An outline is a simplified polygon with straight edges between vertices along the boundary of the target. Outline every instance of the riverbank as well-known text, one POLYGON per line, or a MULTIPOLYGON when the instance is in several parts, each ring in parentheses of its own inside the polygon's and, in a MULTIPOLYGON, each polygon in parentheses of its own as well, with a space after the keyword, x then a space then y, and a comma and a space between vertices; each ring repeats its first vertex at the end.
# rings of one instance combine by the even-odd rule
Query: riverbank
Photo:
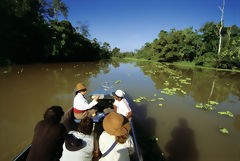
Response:
MULTIPOLYGON (((180 68, 198 68, 207 69, 221 71, 239 72, 240 72, 240 69, 223 69, 206 66, 201 66, 197 65, 196 66, 194 62, 182 61, 180 62, 175 62, 171 63, 167 62, 160 62, 168 65, 173 65, 180 68)), ((134 58, 124 57, 126 58, 121 58, 127 60, 140 61, 144 61, 151 62, 160 63, 157 61, 152 60, 140 59, 134 58)), ((111 59, 118 59, 120 58, 114 57, 111 59)))

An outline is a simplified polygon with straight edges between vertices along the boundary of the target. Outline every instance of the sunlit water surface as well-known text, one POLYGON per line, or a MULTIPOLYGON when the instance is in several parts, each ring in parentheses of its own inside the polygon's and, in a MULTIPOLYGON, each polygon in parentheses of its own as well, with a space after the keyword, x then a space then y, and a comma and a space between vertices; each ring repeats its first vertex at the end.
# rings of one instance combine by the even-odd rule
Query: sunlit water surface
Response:
POLYGON ((136 121, 137 127, 145 132, 150 141, 153 135, 158 139, 157 144, 160 152, 163 153, 165 158, 169 160, 180 161, 240 161, 240 96, 240 73, 202 69, 198 68, 178 68, 164 64, 144 62, 118 61, 109 62, 105 61, 97 62, 42 64, 15 66, 4 68, 0 68, 0 95, 1 99, 0 104, 1 111, 0 116, 0 136, 1 148, 0 161, 11 160, 31 142, 32 137, 35 124, 42 119, 43 114, 47 108, 53 105, 61 105, 65 111, 72 106, 72 103, 75 84, 79 82, 85 82, 89 92, 93 91, 105 82, 113 84, 116 89, 121 89, 126 91, 129 102, 133 110, 133 114, 136 121), (214 109, 212 111, 195 108, 196 104, 210 104, 210 100, 220 104, 210 106, 214 109), (221 115, 217 112, 224 112, 229 110, 234 116, 221 115), (226 128, 230 134, 224 134, 219 131, 220 128, 226 128), (116 83, 119 79, 121 83, 116 83))

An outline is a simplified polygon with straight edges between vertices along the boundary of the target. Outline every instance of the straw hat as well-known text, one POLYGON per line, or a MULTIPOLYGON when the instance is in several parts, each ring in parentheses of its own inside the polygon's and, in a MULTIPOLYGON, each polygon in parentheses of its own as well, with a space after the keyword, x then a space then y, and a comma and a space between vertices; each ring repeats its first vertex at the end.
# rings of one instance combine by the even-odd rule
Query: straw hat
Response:
POLYGON ((86 86, 84 84, 80 83, 79 82, 76 86, 76 91, 83 90, 81 89, 86 89, 86 86))
POLYGON ((111 135, 117 136, 121 136, 129 133, 129 132, 131 128, 130 122, 129 122, 127 118, 126 118, 122 115, 115 112, 112 112, 110 113, 104 118, 103 123, 103 127, 106 132, 111 135))

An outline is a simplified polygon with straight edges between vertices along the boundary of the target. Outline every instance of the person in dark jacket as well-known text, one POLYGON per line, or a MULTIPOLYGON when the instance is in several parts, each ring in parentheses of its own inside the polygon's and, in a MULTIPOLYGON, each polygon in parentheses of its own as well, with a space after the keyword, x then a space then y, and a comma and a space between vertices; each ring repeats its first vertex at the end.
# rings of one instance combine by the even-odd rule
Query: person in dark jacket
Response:
POLYGON ((64 113, 61 107, 59 106, 53 106, 49 108, 48 108, 44 114, 44 120, 39 121, 35 127, 34 131, 34 135, 31 148, 27 158, 27 161, 58 161, 62 154, 62 148, 64 141, 65 135, 66 137, 67 132, 63 124, 60 123, 61 117, 62 117, 64 113))

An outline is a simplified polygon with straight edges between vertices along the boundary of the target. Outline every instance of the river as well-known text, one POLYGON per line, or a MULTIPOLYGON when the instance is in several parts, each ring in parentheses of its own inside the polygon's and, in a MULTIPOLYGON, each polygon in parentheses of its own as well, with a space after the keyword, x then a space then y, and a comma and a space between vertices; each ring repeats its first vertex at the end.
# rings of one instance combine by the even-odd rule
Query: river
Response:
MULTIPOLYGON (((47 108, 53 105, 57 105, 62 106, 65 111, 72 106, 75 85, 79 82, 85 83, 89 92, 93 91, 106 82, 113 84, 116 89, 121 89, 127 92, 129 101, 132 108, 134 117, 136 120, 136 131, 141 131, 146 134, 145 138, 150 140, 154 137, 157 142, 151 143, 157 146, 157 152, 161 154, 168 160, 178 161, 182 160, 187 161, 240 161, 240 155, 240 73, 199 68, 179 67, 165 64, 140 61, 112 60, 114 61, 86 62, 61 63, 22 65, 0 68, 0 107, 1 111, 0 116, 0 136, 1 148, 0 161, 6 161, 11 160, 31 142, 34 128, 37 122, 43 118, 43 114, 47 108), (228 135, 219 131, 224 128, 228 131, 228 135), (229 111, 228 115, 224 115, 217 113, 229 111)), ((139 144, 143 146, 140 138, 139 144)), ((145 152, 142 153, 146 156, 145 152)))

